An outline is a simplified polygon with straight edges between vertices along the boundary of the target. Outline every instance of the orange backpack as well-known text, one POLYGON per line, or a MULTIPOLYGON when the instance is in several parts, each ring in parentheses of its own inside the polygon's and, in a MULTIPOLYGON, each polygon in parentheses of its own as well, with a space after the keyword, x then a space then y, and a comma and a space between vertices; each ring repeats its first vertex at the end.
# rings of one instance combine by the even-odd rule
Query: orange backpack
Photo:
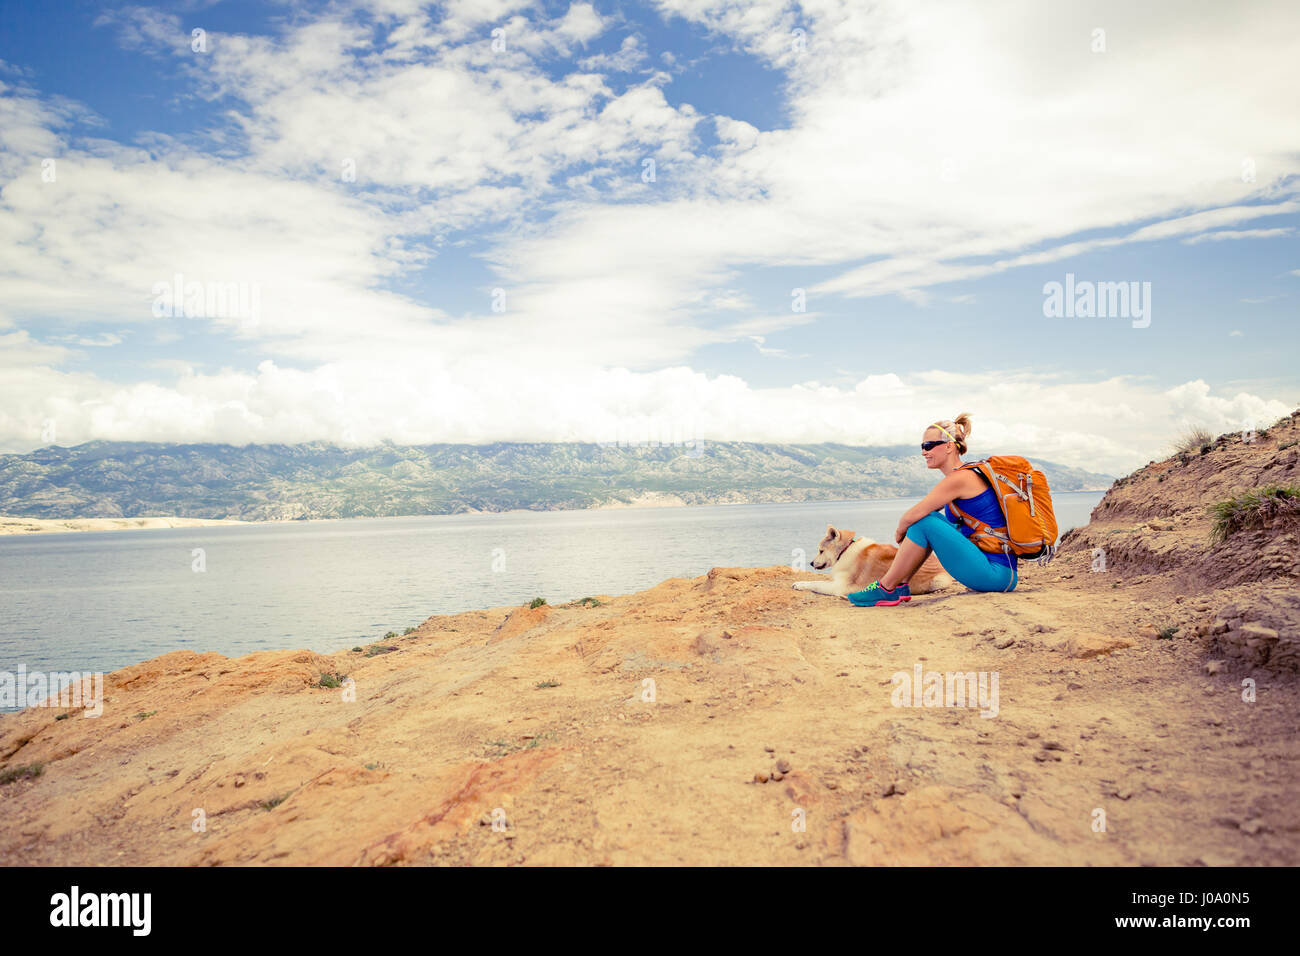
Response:
POLYGON ((975 470, 995 492, 1005 520, 1002 527, 993 527, 964 512, 955 500, 949 504, 952 509, 972 531, 969 539, 985 552, 1011 554, 1044 564, 1054 558, 1057 529, 1047 478, 1021 456, 992 456, 984 460, 963 464, 961 468, 975 470))

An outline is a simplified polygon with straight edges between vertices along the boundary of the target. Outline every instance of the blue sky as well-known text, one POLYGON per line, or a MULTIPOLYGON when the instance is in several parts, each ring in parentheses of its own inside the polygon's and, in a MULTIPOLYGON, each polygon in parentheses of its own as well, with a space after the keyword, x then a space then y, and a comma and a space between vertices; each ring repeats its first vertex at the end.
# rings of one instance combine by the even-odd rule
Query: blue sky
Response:
POLYGON ((1300 210, 1300 15, 1292 3, 1257 3, 1227 12, 1168 4, 892 4, 663 1, 657 4, 369 1, 353 3, 6 4, 0 17, 0 451, 98 439, 243 442, 713 439, 911 443, 931 420, 971 411, 979 444, 1119 474, 1158 455, 1189 425, 1224 431, 1266 424, 1300 404, 1297 221, 1300 210), (1146 323, 1129 315, 1045 316, 1045 285, 1132 282, 1151 295, 1146 323), (180 315, 164 301, 177 277, 199 305, 180 315), (245 306, 221 308, 226 290, 239 288, 245 306))

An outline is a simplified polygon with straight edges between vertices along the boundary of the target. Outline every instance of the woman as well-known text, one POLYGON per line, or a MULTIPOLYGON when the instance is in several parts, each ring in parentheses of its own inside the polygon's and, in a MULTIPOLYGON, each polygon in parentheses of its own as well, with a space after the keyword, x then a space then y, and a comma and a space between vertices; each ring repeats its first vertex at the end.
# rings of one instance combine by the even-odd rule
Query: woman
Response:
POLYGON ((924 431, 921 448, 928 468, 941 470, 944 476, 924 499, 902 516, 894 537, 900 549, 886 574, 863 590, 848 594, 849 601, 858 606, 895 606, 911 597, 907 582, 933 550, 948 575, 975 591, 1012 591, 1018 583, 1017 556, 981 551, 969 538, 972 530, 947 506, 956 499, 964 512, 997 528, 1006 523, 995 494, 975 470, 959 470, 971 427, 970 415, 963 413, 956 420, 936 422, 924 431))

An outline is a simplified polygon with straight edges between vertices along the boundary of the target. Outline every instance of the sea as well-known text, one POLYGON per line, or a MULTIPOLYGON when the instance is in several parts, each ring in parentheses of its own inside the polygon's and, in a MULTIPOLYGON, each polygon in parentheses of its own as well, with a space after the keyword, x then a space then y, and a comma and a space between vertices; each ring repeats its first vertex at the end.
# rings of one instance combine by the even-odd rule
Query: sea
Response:
MULTIPOLYGON (((797 503, 751 504, 322 520, 204 527, 0 536, 0 670, 107 672, 174 650, 215 651, 230 656, 268 649, 302 648, 328 653, 378 640, 439 614, 525 603, 539 597, 554 605, 589 596, 633 593, 670 578, 703 576, 713 567, 786 565, 806 569, 829 523, 890 544, 900 515, 919 498, 797 503)), ((1054 493, 1060 532, 1085 524, 1103 492, 1054 493)))

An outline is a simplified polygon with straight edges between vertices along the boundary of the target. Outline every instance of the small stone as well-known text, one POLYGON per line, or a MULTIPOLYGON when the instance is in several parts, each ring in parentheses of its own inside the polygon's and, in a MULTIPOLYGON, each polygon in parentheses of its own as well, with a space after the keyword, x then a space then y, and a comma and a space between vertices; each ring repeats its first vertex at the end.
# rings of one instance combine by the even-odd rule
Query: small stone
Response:
POLYGON ((1240 824, 1240 830, 1249 835, 1254 835, 1260 832, 1264 827, 1260 820, 1256 819, 1252 819, 1240 824))
POLYGON ((1071 682, 1067 684, 1067 689, 1072 691, 1077 690, 1083 689, 1084 685, 1076 682, 1071 682))
POLYGON ((887 797, 895 795, 902 795, 906 793, 904 786, 897 781, 890 784, 884 791, 882 795, 883 797, 887 797))
POLYGON ((1132 642, 1120 637, 1092 632, 1070 635, 1057 646, 1069 657, 1077 659, 1086 659, 1100 656, 1133 646, 1132 642))
POLYGON ((1279 637, 1279 632, 1275 630, 1256 623, 1249 623, 1241 626, 1240 631, 1244 634, 1250 637, 1268 641, 1276 641, 1279 637))
POLYGON ((825 781, 825 785, 828 789, 833 790, 837 790, 839 785, 837 781, 829 779, 825 781))
POLYGON ((1207 673, 1212 675, 1220 672, 1226 662, 1222 660, 1207 661, 1205 665, 1205 670, 1207 673))
POLYGON ((246 784, 245 778, 241 775, 237 775, 234 781, 234 786, 237 788, 242 787, 246 784))
POLYGON ((768 753, 774 753, 774 747, 770 746, 764 746, 764 751, 768 753))
POLYGON ((754 782, 759 783, 766 783, 769 779, 768 773, 761 771, 754 773, 754 782))
POLYGON ((777 760, 776 767, 777 771, 783 774, 791 772, 791 763, 785 758, 780 758, 777 760))
POLYGON ((1066 749, 1062 744, 1056 741, 1045 741, 1042 745, 1045 750, 1058 751, 1062 751, 1066 749))
POLYGON ((772 773, 770 779, 775 782, 781 781, 784 777, 784 775, 781 771, 777 770, 772 773))

